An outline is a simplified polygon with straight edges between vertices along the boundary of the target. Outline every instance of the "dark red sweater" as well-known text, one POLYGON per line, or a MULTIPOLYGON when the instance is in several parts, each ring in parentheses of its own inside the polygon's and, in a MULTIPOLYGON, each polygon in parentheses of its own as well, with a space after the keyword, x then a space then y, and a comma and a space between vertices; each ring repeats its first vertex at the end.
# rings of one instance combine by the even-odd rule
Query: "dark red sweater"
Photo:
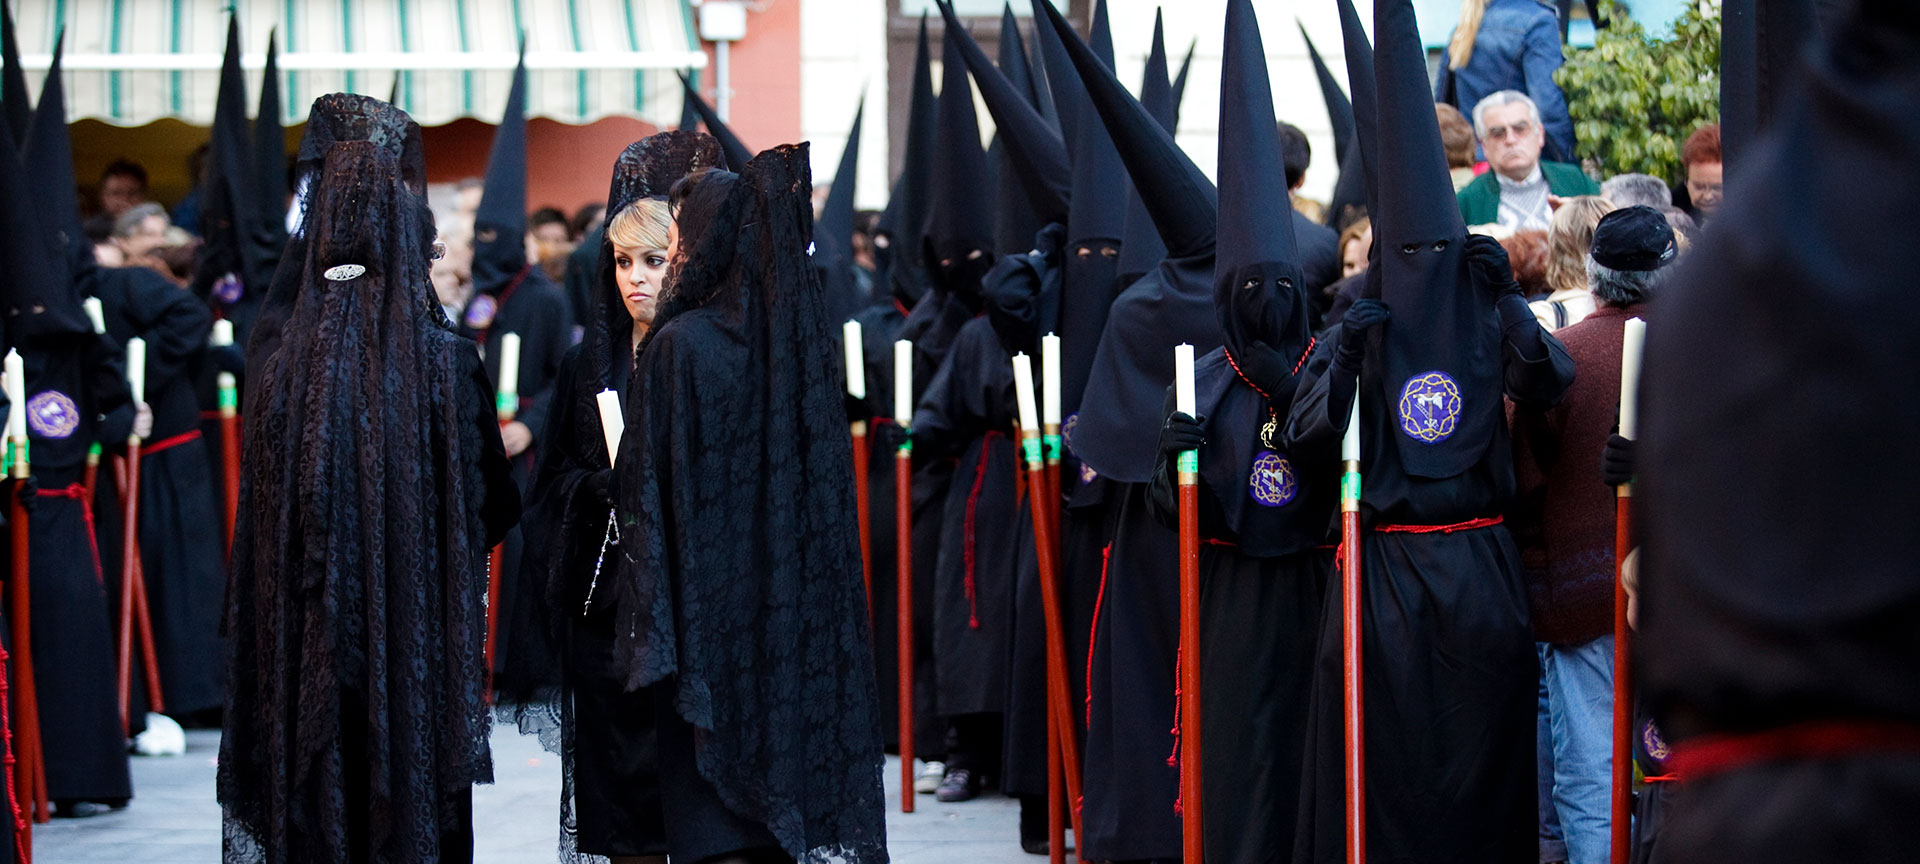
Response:
POLYGON ((1576 379, 1559 404, 1549 409, 1516 409, 1513 417, 1516 470, 1520 485, 1518 521, 1532 529, 1519 531, 1529 565, 1529 598, 1536 640, 1558 644, 1578 644, 1612 633, 1616 491, 1601 480, 1600 461, 1608 437, 1617 429, 1623 323, 1631 317, 1647 318, 1644 304, 1626 308, 1603 306, 1582 321, 1554 332, 1575 362, 1576 379))

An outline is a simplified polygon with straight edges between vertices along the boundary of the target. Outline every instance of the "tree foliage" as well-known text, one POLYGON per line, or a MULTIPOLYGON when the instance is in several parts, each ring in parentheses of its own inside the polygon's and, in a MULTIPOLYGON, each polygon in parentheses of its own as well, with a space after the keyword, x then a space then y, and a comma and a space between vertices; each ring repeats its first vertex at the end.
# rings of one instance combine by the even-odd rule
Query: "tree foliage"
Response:
POLYGON ((1602 15, 1609 26, 1598 31, 1594 47, 1582 50, 1567 48, 1568 57, 1556 75, 1576 124, 1577 150, 1584 164, 1602 177, 1632 172, 1649 174, 1675 184, 1683 180, 1679 152, 1687 136, 1702 125, 1719 121, 1720 15, 1717 4, 1696 4, 1674 21, 1671 34, 1657 39, 1610 0, 1603 0, 1602 15))

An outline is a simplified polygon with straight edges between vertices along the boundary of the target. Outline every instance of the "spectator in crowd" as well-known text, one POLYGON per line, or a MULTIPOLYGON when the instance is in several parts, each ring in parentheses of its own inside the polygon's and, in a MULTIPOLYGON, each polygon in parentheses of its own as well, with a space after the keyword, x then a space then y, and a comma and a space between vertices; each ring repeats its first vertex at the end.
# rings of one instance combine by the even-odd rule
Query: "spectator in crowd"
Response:
MULTIPOLYGON (((1340 278, 1341 263, 1336 232, 1295 208, 1290 208, 1294 235, 1306 288, 1309 293, 1316 292, 1340 278)), ((1305 181, 1312 155, 1309 141, 1304 132, 1290 123, 1280 122, 1278 126, 1283 156, 1285 177, 1290 197, 1295 197, 1305 181)))
POLYGON ((852 245, 855 263, 870 281, 878 271, 873 238, 877 231, 882 212, 877 210, 860 210, 856 214, 852 245))
POLYGON ((191 183, 190 191, 174 207, 171 218, 174 225, 196 236, 202 234, 200 221, 205 167, 210 145, 203 143, 190 154, 187 161, 187 173, 191 183))
POLYGON ((484 189, 484 181, 478 177, 468 177, 459 181, 456 186, 454 212, 456 216, 464 217, 470 224, 479 205, 484 189))
POLYGON ((113 238, 128 265, 152 266, 149 260, 155 250, 167 244, 168 230, 171 226, 166 210, 159 203, 142 202, 121 212, 113 222, 113 238))
POLYGON ((1677 247, 1682 254, 1691 250, 1699 231, 1698 223, 1681 208, 1671 205, 1653 208, 1661 213, 1675 233, 1677 247))
POLYGON ((1651 175, 1636 173, 1615 175, 1601 184, 1601 194, 1618 208, 1645 206, 1658 210, 1672 205, 1672 192, 1665 182, 1651 175))
MULTIPOLYGON (((1536 125, 1544 124, 1544 142, 1551 161, 1570 162, 1575 158, 1575 132, 1562 92, 1552 77, 1563 61, 1558 15, 1540 0, 1462 0, 1460 20, 1440 60, 1434 99, 1464 111, 1479 104, 1490 95, 1503 91, 1519 91, 1532 98, 1536 125)), ((1484 145, 1488 143, 1476 110, 1474 123, 1484 145)))
POLYGON ((1597 310, 1585 320, 1556 333, 1580 372, 1562 399, 1550 407, 1516 405, 1513 416, 1516 473, 1521 492, 1514 520, 1538 528, 1522 555, 1544 562, 1529 589, 1533 627, 1540 644, 1551 731, 1541 743, 1551 749, 1553 806, 1565 840, 1568 864, 1601 864, 1609 860, 1609 802, 1611 774, 1615 493, 1603 479, 1601 457, 1617 421, 1623 325, 1631 317, 1647 317, 1645 303, 1655 294, 1678 253, 1674 237, 1663 216, 1649 207, 1631 207, 1605 214, 1593 234, 1591 254, 1581 262, 1597 310))
POLYGON ((104 214, 98 214, 85 220, 83 230, 88 242, 93 246, 96 263, 102 267, 119 267, 125 265, 125 257, 114 238, 114 219, 104 214))
POLYGON ((1503 90, 1484 97, 1473 109, 1474 128, 1486 152, 1491 169, 1459 191, 1458 201, 1468 226, 1495 223, 1512 230, 1547 227, 1552 214, 1552 198, 1599 194, 1599 186, 1576 165, 1542 160, 1544 137, 1541 112, 1533 99, 1518 91, 1503 90))
POLYGON ((563 211, 552 207, 543 207, 531 213, 528 219, 528 259, 539 264, 551 280, 563 284, 567 270, 568 256, 576 249, 571 237, 569 219, 563 211))
POLYGON ((1471 123, 1454 106, 1443 103, 1435 103, 1436 116, 1454 188, 1457 193, 1476 178, 1475 157, 1477 144, 1471 123))
POLYGON ((1515 232, 1499 240, 1508 253, 1510 264, 1525 296, 1530 300, 1546 297, 1551 291, 1547 286, 1548 232, 1538 229, 1527 229, 1515 232))
POLYGON ((114 160, 102 172, 98 191, 100 212, 116 219, 130 209, 147 201, 148 185, 148 175, 144 167, 137 162, 122 158, 114 160))
POLYGON ((594 235, 604 224, 605 206, 600 203, 588 203, 577 210, 568 221, 568 227, 572 240, 577 247, 585 242, 590 235, 594 235))
POLYGON ((1362 216, 1340 233, 1338 247, 1342 264, 1342 278, 1351 277, 1365 271, 1368 266, 1368 257, 1373 240, 1371 220, 1362 216))
POLYGON ((1548 255, 1546 267, 1547 297, 1531 304, 1536 316, 1547 330, 1554 331, 1578 322, 1594 311, 1595 304, 1589 290, 1586 272, 1586 261, 1593 242, 1595 228, 1602 218, 1617 209, 1608 199, 1597 196, 1580 196, 1566 200, 1555 212, 1548 232, 1548 255))
POLYGON ((1722 163, 1721 130, 1719 124, 1709 124, 1695 131, 1683 144, 1681 155, 1686 187, 1695 219, 1702 224, 1712 218, 1720 203, 1722 195, 1722 163))

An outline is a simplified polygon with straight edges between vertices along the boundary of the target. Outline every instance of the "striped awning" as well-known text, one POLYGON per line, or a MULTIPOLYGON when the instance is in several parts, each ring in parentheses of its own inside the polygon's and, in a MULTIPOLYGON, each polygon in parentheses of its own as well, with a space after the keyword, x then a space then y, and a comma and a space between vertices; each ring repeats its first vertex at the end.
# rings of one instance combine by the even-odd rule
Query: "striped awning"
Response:
POLYGON ((128 127, 170 117, 197 125, 211 124, 230 7, 240 18, 250 102, 257 100, 269 33, 277 33, 284 123, 302 123, 314 97, 339 90, 393 99, 423 125, 439 125, 465 116, 493 122, 504 107, 517 52, 516 34, 524 32, 529 70, 528 115, 578 124, 617 114, 669 126, 680 117, 681 91, 672 71, 705 66, 688 0, 18 0, 14 5, 23 64, 36 93, 60 31, 67 33, 63 59, 71 120, 93 119, 128 127))

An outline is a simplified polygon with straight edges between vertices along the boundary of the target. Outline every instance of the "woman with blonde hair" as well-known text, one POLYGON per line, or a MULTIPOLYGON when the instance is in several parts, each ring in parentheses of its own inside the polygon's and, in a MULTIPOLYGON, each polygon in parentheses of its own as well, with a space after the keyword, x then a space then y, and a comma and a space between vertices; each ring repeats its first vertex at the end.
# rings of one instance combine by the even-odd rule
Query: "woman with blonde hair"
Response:
POLYGON ((1552 162, 1576 162, 1574 129, 1563 94, 1552 77, 1563 61, 1558 18, 1553 9, 1537 0, 1461 0, 1460 19, 1441 58, 1435 85, 1435 102, 1448 104, 1467 114, 1486 96, 1507 89, 1525 93, 1537 104, 1546 139, 1544 157, 1552 162))
POLYGON ((1546 268, 1546 285, 1550 293, 1546 298, 1530 304, 1541 323, 1550 331, 1576 323, 1594 311, 1595 303, 1589 292, 1586 270, 1586 260, 1591 247, 1594 231, 1601 218, 1617 208, 1605 198, 1598 196, 1578 196, 1565 200, 1554 213, 1548 232, 1548 254, 1546 268))

